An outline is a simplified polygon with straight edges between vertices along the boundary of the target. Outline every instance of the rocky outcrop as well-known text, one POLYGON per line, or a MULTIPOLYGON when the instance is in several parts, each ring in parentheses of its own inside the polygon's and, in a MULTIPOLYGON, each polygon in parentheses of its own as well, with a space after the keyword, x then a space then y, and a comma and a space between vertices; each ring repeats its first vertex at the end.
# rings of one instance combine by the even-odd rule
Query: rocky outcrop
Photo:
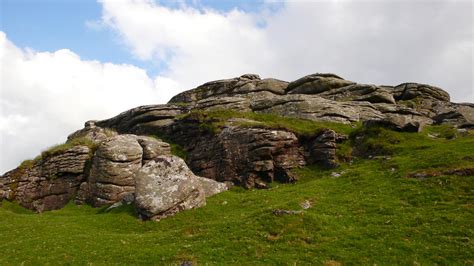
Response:
POLYGON ((265 123, 242 118, 233 118, 216 121, 205 115, 210 111, 253 112, 263 114, 271 114, 308 120, 347 123, 363 122, 366 127, 380 126, 400 131, 418 132, 428 124, 450 124, 460 128, 474 128, 474 104, 451 103, 449 94, 441 89, 430 85, 414 83, 405 83, 395 86, 383 86, 368 84, 358 84, 331 73, 317 73, 289 82, 273 79, 262 79, 256 74, 247 74, 234 78, 209 82, 173 97, 168 104, 141 106, 124 112, 112 118, 100 121, 87 121, 83 129, 76 131, 68 137, 68 143, 75 146, 52 153, 9 172, 0 178, 0 199, 16 200, 25 207, 39 211, 60 208, 71 200, 96 206, 108 205, 137 197, 136 205, 145 219, 160 219, 181 210, 202 206, 206 197, 224 190, 224 184, 215 181, 229 182, 248 188, 266 188, 272 181, 293 182, 297 179, 291 169, 308 164, 318 164, 328 167, 338 166, 337 144, 347 138, 330 129, 323 129, 310 136, 302 136, 284 128, 269 128, 265 123), (187 153, 186 161, 191 171, 181 159, 171 156, 170 145, 149 135, 162 136, 180 145, 187 153), (76 139, 87 139, 87 145, 77 144, 76 139))
POLYGON ((135 201, 136 206, 142 218, 146 219, 157 220, 173 215, 180 211, 204 206, 206 202, 206 197, 227 190, 226 185, 210 180, 205 180, 194 175, 181 158, 174 156, 158 156, 144 165, 135 175, 136 196, 135 201))
POLYGON ((76 146, 65 150, 58 154, 53 155, 36 162, 26 163, 18 168, 8 172, 0 178, 0 197, 3 193, 3 198, 10 200, 19 202, 24 207, 35 210, 39 212, 61 208, 75 197, 80 185, 86 178, 84 172, 90 159, 90 149, 86 146, 76 146))
POLYGON ((449 94, 445 91, 437 87, 429 85, 424 84, 412 83, 402 83, 394 88, 394 96, 396 100, 411 100, 418 97, 421 98, 429 98, 440 101, 449 102, 450 98, 449 94))
POLYGON ((289 83, 275 79, 260 79, 259 75, 253 74, 246 74, 239 77, 231 79, 219 80, 206 83, 192 90, 181 93, 173 97, 169 102, 170 104, 183 103, 196 103, 204 99, 218 96, 219 98, 224 97, 242 96, 253 97, 257 94, 265 94, 265 92, 281 95, 285 93, 285 89, 289 83))
POLYGON ((295 177, 291 174, 290 169, 301 166, 305 164, 303 150, 298 141, 298 138, 292 133, 287 131, 258 128, 242 128, 229 126, 225 128, 216 136, 206 138, 205 136, 199 140, 188 150, 189 156, 187 160, 192 170, 199 175, 215 180, 223 182, 228 181, 241 185, 248 188, 257 187, 264 188, 269 183, 275 180, 286 181, 284 182, 295 181, 295 177))
POLYGON ((290 83, 287 85, 286 92, 290 94, 316 94, 324 92, 333 89, 344 87, 354 84, 356 82, 348 81, 334 74, 326 73, 315 73, 317 74, 308 75, 290 83))

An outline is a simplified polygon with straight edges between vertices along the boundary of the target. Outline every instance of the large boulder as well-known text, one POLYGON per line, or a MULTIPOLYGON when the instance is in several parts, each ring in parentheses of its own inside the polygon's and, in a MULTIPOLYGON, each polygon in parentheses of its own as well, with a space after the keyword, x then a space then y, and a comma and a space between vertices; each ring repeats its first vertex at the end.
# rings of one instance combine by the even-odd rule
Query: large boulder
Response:
POLYGON ((249 97, 253 97, 257 95, 261 95, 276 94, 281 95, 285 93, 288 82, 275 79, 261 79, 257 74, 246 74, 239 77, 208 82, 194 89, 183 92, 173 97, 169 102, 169 104, 178 104, 189 103, 193 104, 204 99, 212 97, 232 97, 236 96, 249 97))
POLYGON ((440 88, 433 86, 425 84, 413 83, 402 83, 394 88, 394 95, 396 100, 411 100, 418 97, 423 98, 431 99, 448 102, 450 101, 450 97, 448 93, 440 88))
POLYGON ((289 94, 316 94, 333 89, 344 87, 350 85, 355 84, 355 82, 349 81, 342 78, 334 74, 328 73, 315 73, 317 74, 308 75, 297 80, 289 83, 285 91, 289 94))
POLYGON ((173 215, 178 212, 184 210, 200 207, 206 205, 206 197, 223 191, 227 189, 225 185, 212 180, 207 180, 194 175, 181 158, 174 156, 158 156, 144 165, 135 175, 135 203, 140 215, 144 219, 158 220, 173 215))
POLYGON ((90 174, 89 181, 91 196, 91 203, 95 206, 99 206, 111 204, 119 201, 128 194, 134 192, 134 181, 133 177, 135 172, 141 168, 142 164, 143 149, 138 142, 135 135, 119 135, 108 139, 100 144, 96 152, 94 157, 90 174))

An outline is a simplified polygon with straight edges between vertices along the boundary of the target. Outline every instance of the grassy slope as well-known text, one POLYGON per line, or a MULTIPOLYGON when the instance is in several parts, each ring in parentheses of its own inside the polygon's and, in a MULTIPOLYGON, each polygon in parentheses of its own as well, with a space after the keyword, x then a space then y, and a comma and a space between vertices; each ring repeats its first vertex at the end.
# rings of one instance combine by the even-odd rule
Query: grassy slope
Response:
MULTIPOLYGON (((474 135, 453 140, 427 138, 426 134, 393 133, 401 142, 393 145, 394 155, 389 159, 357 160, 336 170, 323 170, 312 166, 296 171, 303 179, 296 184, 276 184, 267 190, 246 191, 239 188, 209 198, 206 207, 184 212, 159 222, 142 222, 133 217, 132 210, 125 208, 108 213, 86 206, 68 205, 65 209, 38 214, 33 214, 5 201, 0 208, 0 265, 25 262, 32 264, 51 262, 94 263, 169 263, 186 261, 224 263, 263 263, 276 264, 294 262, 324 263, 330 261, 349 263, 414 264, 412 263, 474 264, 473 229, 474 177, 444 175, 422 179, 404 178, 407 174, 416 171, 474 166, 474 135), (300 210, 299 204, 306 200, 312 202, 313 207, 297 215, 276 216, 271 213, 275 209, 287 209, 300 210), (331 172, 342 172, 340 177, 332 177, 331 172)), ((430 127, 431 132, 439 129, 430 127)))

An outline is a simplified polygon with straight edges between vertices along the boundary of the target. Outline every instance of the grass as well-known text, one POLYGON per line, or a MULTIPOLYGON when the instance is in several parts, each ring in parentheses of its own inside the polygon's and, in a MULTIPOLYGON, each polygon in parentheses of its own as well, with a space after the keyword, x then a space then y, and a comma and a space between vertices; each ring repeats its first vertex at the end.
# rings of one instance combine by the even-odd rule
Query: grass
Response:
POLYGON ((333 122, 317 122, 309 120, 296 118, 284 117, 273 114, 266 114, 250 112, 238 112, 231 110, 213 110, 204 112, 200 111, 194 111, 179 118, 182 119, 189 118, 198 120, 202 129, 217 133, 226 123, 230 119, 240 118, 249 120, 251 121, 238 121, 234 122, 235 125, 243 127, 258 127, 276 129, 283 129, 291 131, 299 135, 313 135, 325 128, 330 128, 339 133, 348 134, 353 131, 356 124, 351 125, 333 122))
POLYGON ((172 154, 186 160, 186 159, 188 155, 187 151, 180 145, 174 142, 169 138, 165 136, 150 135, 150 137, 152 137, 160 141, 163 141, 168 143, 169 145, 170 143, 171 154, 172 154))
POLYGON ((18 168, 20 175, 23 170, 30 169, 36 164, 40 161, 52 156, 62 153, 67 150, 75 146, 80 146, 78 145, 86 146, 90 149, 89 153, 91 158, 97 147, 97 144, 87 138, 83 137, 79 137, 70 140, 64 143, 53 146, 44 151, 39 155, 33 159, 29 159, 22 162, 18 168))
MULTIPOLYGON (((394 133, 400 141, 393 143, 390 158, 356 159, 330 171, 312 165, 295 171, 302 179, 295 184, 274 184, 268 190, 247 190, 236 188, 209 198, 206 207, 180 213, 159 222, 144 222, 136 219, 129 205, 108 213, 88 206, 67 205, 65 209, 35 214, 5 200, 0 208, 0 265, 21 264, 117 264, 175 264, 187 261, 202 264, 322 264, 332 262, 347 264, 446 264, 474 264, 473 228, 474 176, 443 175, 424 179, 406 178, 410 172, 474 166, 474 138, 472 134, 451 139, 429 137, 428 133, 437 129, 429 128, 421 133, 394 133), (300 214, 276 216, 272 213, 274 209, 302 210, 299 203, 308 200, 313 206, 300 214), (341 174, 337 178, 333 172, 341 174)), ((370 136, 374 142, 386 136, 380 133, 370 136)))
POLYGON ((89 147, 91 151, 90 150, 91 156, 97 147, 97 146, 98 145, 88 138, 84 137, 79 137, 70 140, 62 144, 59 144, 51 147, 41 153, 41 158, 43 159, 62 153, 67 150, 75 146, 79 146, 80 145, 89 147))

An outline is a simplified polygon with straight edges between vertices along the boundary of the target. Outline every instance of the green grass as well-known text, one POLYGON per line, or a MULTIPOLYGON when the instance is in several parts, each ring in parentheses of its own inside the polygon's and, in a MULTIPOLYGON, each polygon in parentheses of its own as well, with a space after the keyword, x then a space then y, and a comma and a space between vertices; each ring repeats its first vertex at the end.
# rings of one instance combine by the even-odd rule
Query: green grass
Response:
POLYGON ((188 154, 186 150, 180 145, 174 142, 169 138, 165 136, 150 135, 150 137, 152 137, 160 141, 163 141, 168 143, 169 145, 170 143, 171 154, 172 154, 181 158, 185 160, 187 158, 188 154))
POLYGON ((273 114, 266 114, 250 112, 238 112, 231 110, 214 110, 205 112, 199 111, 194 111, 180 117, 181 119, 190 118, 198 120, 202 129, 217 133, 228 120, 234 118, 241 118, 253 121, 238 121, 233 124, 244 127, 258 127, 276 129, 283 129, 291 131, 299 135, 311 135, 316 133, 325 128, 330 128, 339 133, 349 134, 357 124, 351 125, 333 122, 317 122, 309 120, 296 118, 284 117, 273 114))
POLYGON ((90 148, 91 156, 97 147, 97 146, 98 145, 88 138, 84 137, 79 137, 70 140, 62 144, 59 144, 51 147, 41 153, 41 157, 42 159, 62 153, 66 150, 78 145, 86 146, 90 148))
MULTIPOLYGON (((451 139, 427 137, 431 128, 421 133, 395 133, 399 141, 393 145, 391 156, 372 159, 355 159, 337 169, 327 170, 312 165, 295 171, 302 179, 295 184, 274 184, 268 190, 247 190, 236 188, 209 198, 206 207, 180 213, 158 222, 136 220, 129 205, 107 213, 102 209, 71 204, 61 210, 35 214, 5 200, 0 208, 0 265, 61 263, 86 264, 170 264, 191 261, 201 264, 322 264, 331 261, 357 265, 362 264, 400 265, 415 264, 474 264, 473 194, 474 176, 443 175, 424 179, 406 178, 410 172, 463 167, 474 167, 474 135, 451 139), (300 203, 309 200, 313 206, 297 215, 274 216, 271 212, 276 209, 301 210, 300 203), (340 177, 333 177, 332 172, 340 173, 340 177)), ((373 141, 381 141, 385 134, 372 134, 373 141)))

